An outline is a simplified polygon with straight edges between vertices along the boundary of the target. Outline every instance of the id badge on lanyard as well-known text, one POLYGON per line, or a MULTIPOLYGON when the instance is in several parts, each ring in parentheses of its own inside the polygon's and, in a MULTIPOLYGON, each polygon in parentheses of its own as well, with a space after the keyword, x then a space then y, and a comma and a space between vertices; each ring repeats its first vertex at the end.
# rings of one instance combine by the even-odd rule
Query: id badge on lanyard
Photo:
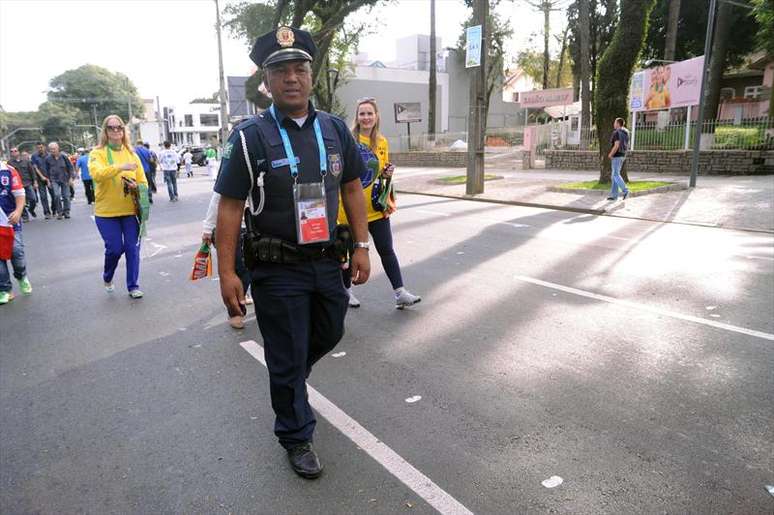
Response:
POLYGON ((327 173, 327 154, 322 136, 318 117, 314 122, 314 129, 319 151, 321 182, 305 183, 298 183, 298 163, 294 154, 286 129, 280 125, 276 115, 274 105, 269 109, 277 124, 294 181, 293 187, 294 209, 298 244, 302 245, 328 242, 330 238, 325 187, 325 177, 327 173))

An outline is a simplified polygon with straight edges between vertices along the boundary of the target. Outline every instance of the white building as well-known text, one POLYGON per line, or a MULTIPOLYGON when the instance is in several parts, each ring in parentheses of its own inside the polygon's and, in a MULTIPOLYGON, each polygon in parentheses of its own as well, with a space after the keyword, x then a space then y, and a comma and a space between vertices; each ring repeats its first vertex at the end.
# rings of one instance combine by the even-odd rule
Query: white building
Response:
POLYGON ((187 104, 164 108, 166 125, 168 137, 173 144, 178 146, 182 145, 205 146, 211 144, 218 144, 219 134, 221 124, 220 117, 220 105, 216 103, 190 103, 187 104))

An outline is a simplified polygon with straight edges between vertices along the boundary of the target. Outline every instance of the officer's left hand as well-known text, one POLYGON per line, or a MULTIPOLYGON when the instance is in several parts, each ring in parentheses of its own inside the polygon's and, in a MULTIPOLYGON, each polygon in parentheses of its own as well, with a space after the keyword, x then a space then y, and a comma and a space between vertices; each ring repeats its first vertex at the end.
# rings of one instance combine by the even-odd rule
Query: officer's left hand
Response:
POLYGON ((358 285, 365 283, 368 279, 370 274, 370 261, 367 249, 356 248, 351 259, 351 271, 353 284, 358 285))

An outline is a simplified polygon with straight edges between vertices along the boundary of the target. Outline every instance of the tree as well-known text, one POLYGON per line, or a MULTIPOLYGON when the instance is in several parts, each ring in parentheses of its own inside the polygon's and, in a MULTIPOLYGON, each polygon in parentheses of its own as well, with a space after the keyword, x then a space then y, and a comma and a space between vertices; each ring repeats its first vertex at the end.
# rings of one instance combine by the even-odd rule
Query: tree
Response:
POLYGON ((557 7, 560 3, 559 0, 543 0, 537 1, 527 0, 527 3, 537 10, 542 12, 544 16, 544 25, 543 38, 544 42, 543 57, 543 66, 542 85, 543 89, 549 89, 549 69, 551 60, 549 47, 550 33, 550 12, 562 10, 557 7))
POLYGON ((666 33, 664 55, 663 59, 667 61, 674 61, 676 45, 680 14, 681 0, 669 0, 669 5, 667 31, 666 33))
POLYGON ((196 98, 190 101, 191 104, 200 103, 218 103, 219 101, 219 91, 215 91, 210 97, 202 97, 196 98))
MULTIPOLYGON (((360 26, 343 34, 346 20, 348 16, 363 7, 375 6, 381 0, 329 0, 322 2, 311 0, 279 0, 275 2, 265 0, 257 3, 244 2, 226 7, 225 12, 229 17, 224 24, 236 35, 245 40, 249 47, 261 35, 283 24, 309 30, 318 48, 318 56, 312 64, 313 77, 317 107, 323 110, 332 110, 334 95, 327 88, 341 83, 346 71, 344 65, 348 64, 347 59, 340 59, 340 50, 344 44, 348 53, 356 49, 357 42, 368 25, 360 26), (342 69, 336 69, 337 63, 342 63, 342 69), (331 76, 339 76, 337 81, 331 76), (320 77, 324 78, 320 85, 320 77)), ((260 96, 257 91, 248 91, 248 96, 260 96)), ((252 80, 253 85, 260 81, 252 80)))
POLYGON ((604 53, 599 63, 594 98, 594 108, 601 165, 599 182, 605 183, 610 182, 611 173, 609 160, 605 158, 609 148, 607 139, 615 118, 628 113, 627 104, 629 86, 634 68, 639 59, 647 32, 648 19, 655 0, 622 0, 620 19, 610 44, 604 53))
POLYGON ((774 56, 774 0, 751 0, 754 7, 753 14, 758 24, 758 30, 756 34, 756 41, 760 49, 766 51, 769 56, 774 56))
MULTIPOLYGON (((589 82, 590 78, 590 8, 590 0, 577 0, 579 13, 579 18, 580 68, 580 77, 581 121, 581 126, 584 130, 590 126, 590 105, 591 99, 589 82)), ((582 145, 586 143, 581 138, 582 145)))
MULTIPOLYGON (((544 60, 542 51, 533 49, 531 50, 524 50, 518 53, 515 62, 520 69, 536 83, 541 83, 543 72, 543 64, 544 60)), ((562 66, 560 74, 559 65, 562 58, 558 59, 551 59, 549 63, 549 77, 556 87, 569 87, 572 83, 572 72, 570 67, 562 66)), ((565 51, 564 61, 571 61, 568 47, 565 51)))
POLYGON ((51 79, 48 95, 48 102, 56 104, 70 106, 78 112, 77 120, 93 122, 93 107, 95 105, 99 124, 108 114, 117 114, 129 123, 129 105, 134 115, 141 115, 143 111, 143 104, 134 85, 126 75, 119 73, 114 73, 102 67, 88 64, 75 69, 67 71, 51 79))
MULTIPOLYGON (((589 75, 591 83, 590 88, 592 92, 596 89, 596 81, 598 62, 611 40, 618 20, 618 5, 617 0, 589 0, 589 58, 590 66, 589 75)), ((569 47, 573 65, 573 75, 575 91, 575 98, 579 98, 581 73, 579 4, 577 0, 568 6, 567 14, 570 33, 570 42, 569 47)))

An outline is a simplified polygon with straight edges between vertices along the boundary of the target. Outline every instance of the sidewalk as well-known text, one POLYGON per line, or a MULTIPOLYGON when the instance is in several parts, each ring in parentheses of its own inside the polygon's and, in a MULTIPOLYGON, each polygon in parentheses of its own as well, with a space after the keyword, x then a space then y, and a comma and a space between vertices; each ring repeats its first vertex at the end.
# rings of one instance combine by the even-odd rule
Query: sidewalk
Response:
MULTIPOLYGON (((625 201, 612 202, 606 200, 606 192, 591 192, 584 194, 550 192, 547 187, 566 182, 597 180, 599 172, 591 171, 546 170, 515 170, 511 167, 498 167, 486 166, 486 173, 504 178, 485 182, 485 193, 471 197, 465 196, 465 185, 446 185, 436 182, 438 177, 465 175, 465 168, 422 168, 402 167, 396 170, 395 186, 398 192, 427 194, 526 205, 594 214, 735 229, 774 232, 774 175, 732 177, 698 176, 696 188, 629 198, 625 201)), ((630 173, 631 180, 658 180, 688 183, 688 176, 651 175, 630 173)))

